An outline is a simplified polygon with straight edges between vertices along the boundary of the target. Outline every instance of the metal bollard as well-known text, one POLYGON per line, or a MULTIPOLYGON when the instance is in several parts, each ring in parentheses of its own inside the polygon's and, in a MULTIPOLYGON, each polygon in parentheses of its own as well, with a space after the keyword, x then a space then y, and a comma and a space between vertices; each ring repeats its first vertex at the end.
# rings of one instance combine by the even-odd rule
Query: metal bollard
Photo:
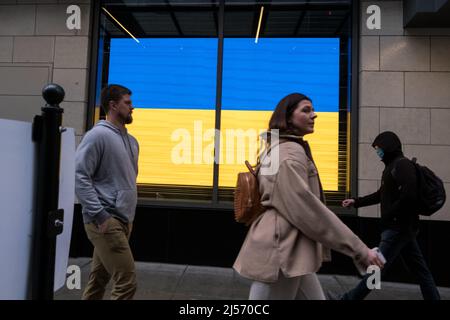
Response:
POLYGON ((37 147, 37 176, 35 181, 36 185, 36 207, 34 219, 34 233, 31 269, 31 279, 30 298, 34 300, 53 300, 56 245, 56 237, 63 231, 63 209, 58 209, 59 187, 59 179, 61 144, 61 127, 63 110, 59 106, 65 95, 63 88, 55 84, 49 84, 43 90, 42 94, 47 103, 42 109, 42 114, 35 117, 33 123, 33 139, 37 147))

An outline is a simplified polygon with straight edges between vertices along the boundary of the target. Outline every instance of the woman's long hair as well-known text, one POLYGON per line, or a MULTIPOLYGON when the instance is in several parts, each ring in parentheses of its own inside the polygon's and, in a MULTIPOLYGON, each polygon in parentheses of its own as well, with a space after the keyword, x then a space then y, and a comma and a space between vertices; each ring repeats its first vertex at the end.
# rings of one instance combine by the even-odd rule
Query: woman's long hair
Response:
POLYGON ((291 93, 280 100, 275 109, 270 119, 269 123, 269 127, 267 131, 267 136, 265 140, 265 145, 262 150, 258 150, 257 159, 257 163, 260 164, 260 157, 264 152, 264 150, 269 150, 271 143, 272 130, 278 130, 278 135, 296 135, 296 131, 291 122, 290 121, 293 113, 297 107, 300 102, 304 100, 312 101, 309 97, 303 94, 299 93, 291 93))
POLYGON ((272 130, 277 129, 280 135, 287 134, 292 135, 296 135, 296 130, 293 126, 290 120, 293 113, 301 101, 306 100, 313 102, 310 98, 303 94, 299 93, 291 93, 280 100, 275 109, 269 121, 268 136, 267 140, 270 146, 270 134, 272 130))

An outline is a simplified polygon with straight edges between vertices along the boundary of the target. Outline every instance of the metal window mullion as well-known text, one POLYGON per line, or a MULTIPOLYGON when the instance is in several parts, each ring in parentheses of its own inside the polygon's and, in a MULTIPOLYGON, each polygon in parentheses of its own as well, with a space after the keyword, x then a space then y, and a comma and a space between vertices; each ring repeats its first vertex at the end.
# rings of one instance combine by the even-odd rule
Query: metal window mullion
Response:
POLYGON ((222 87, 223 65, 223 54, 224 32, 224 0, 220 0, 219 6, 218 37, 218 49, 217 64, 216 97, 215 120, 215 127, 216 131, 215 136, 214 160, 213 171, 213 203, 216 204, 219 202, 219 174, 220 146, 220 139, 221 119, 222 97, 222 87))
POLYGON ((351 52, 351 107, 350 111, 351 125, 351 140, 350 142, 351 146, 350 165, 351 169, 350 186, 350 192, 352 197, 358 196, 358 126, 359 102, 358 98, 359 94, 359 64, 358 60, 359 34, 359 14, 360 10, 359 1, 352 0, 352 18, 351 39, 352 43, 351 52))
POLYGON ((91 11, 90 32, 88 33, 91 35, 90 44, 89 54, 90 58, 89 69, 89 89, 88 93, 87 116, 85 119, 85 131, 91 129, 94 124, 95 120, 96 96, 97 75, 98 69, 97 65, 98 63, 98 56, 99 50, 98 46, 100 29, 101 5, 100 1, 92 1, 90 9, 91 11))

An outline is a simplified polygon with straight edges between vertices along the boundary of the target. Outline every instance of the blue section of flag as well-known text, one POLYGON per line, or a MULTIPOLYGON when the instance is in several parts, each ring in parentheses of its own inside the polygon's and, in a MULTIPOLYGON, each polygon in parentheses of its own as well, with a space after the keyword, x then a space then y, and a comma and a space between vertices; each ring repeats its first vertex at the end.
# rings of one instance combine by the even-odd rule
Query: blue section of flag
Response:
MULTIPOLYGON (((339 38, 260 38, 257 44, 253 38, 225 38, 224 42, 222 96, 222 110, 273 110, 281 98, 292 92, 304 93, 312 99, 317 112, 337 112, 339 100, 339 38)), ((213 38, 177 38, 173 39, 140 39, 140 45, 132 39, 111 39, 109 74, 109 83, 118 83, 128 87, 133 91, 132 100, 136 108, 203 109, 215 109, 216 100, 217 56, 218 40, 213 38)))
POLYGON ((225 38, 224 43, 222 109, 229 110, 273 110, 281 99, 288 94, 296 92, 303 93, 311 98, 316 111, 325 112, 337 112, 339 100, 339 38, 260 38, 257 44, 254 39, 229 39, 225 38))
POLYGON ((140 44, 132 39, 112 39, 110 48, 109 83, 121 84, 127 87, 133 92, 132 97, 133 105, 137 108, 205 109, 215 109, 216 99, 217 39, 203 38, 192 39, 188 38, 177 38, 173 39, 139 39, 140 44))

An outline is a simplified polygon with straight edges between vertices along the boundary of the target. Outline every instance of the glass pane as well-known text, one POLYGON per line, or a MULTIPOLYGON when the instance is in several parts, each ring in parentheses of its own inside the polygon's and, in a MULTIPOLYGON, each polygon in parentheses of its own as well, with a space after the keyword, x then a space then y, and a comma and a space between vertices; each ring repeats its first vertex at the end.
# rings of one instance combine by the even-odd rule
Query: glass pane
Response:
POLYGON ((311 98, 318 115, 314 133, 305 137, 311 144, 315 160, 319 170, 324 189, 330 192, 345 192, 347 187, 348 157, 347 152, 348 98, 348 30, 351 1, 240 1, 226 0, 225 4, 222 109, 221 116, 222 148, 219 175, 219 183, 222 199, 231 199, 225 190, 234 187, 236 174, 246 170, 244 160, 256 163, 256 156, 258 133, 267 130, 269 119, 279 100, 288 94, 295 92, 303 93, 311 98))
POLYGON ((210 129, 214 129, 217 45, 217 39, 190 39, 175 38, 171 39, 141 39, 139 44, 131 39, 111 39, 109 82, 123 84, 133 90, 134 121, 129 127, 130 133, 136 137, 140 144, 140 157, 138 183, 193 185, 212 186, 212 161, 204 157, 202 148, 198 144, 203 142, 203 135, 210 129))
POLYGON ((140 148, 138 183, 147 196, 161 198, 183 198, 187 196, 196 199, 212 199, 214 140, 218 44, 217 31, 217 14, 218 6, 215 1, 102 1, 102 27, 106 49, 102 57, 105 61, 102 85, 117 83, 128 87, 133 91, 132 98, 134 107, 132 124, 128 126, 129 132, 139 140, 140 148))
MULTIPOLYGON (((280 99, 291 92, 301 92, 310 97, 318 115, 316 123, 315 133, 306 137, 313 147, 314 154, 322 179, 322 183, 327 190, 337 190, 338 178, 338 125, 339 83, 339 38, 261 38, 256 45, 254 38, 226 38, 224 44, 224 62, 222 112, 221 132, 241 131, 246 132, 246 143, 256 142, 257 133, 266 129, 272 112, 280 99)), ((250 146, 235 145, 241 156, 233 159, 229 156, 220 169, 220 186, 234 186, 236 173, 243 169, 243 158, 255 160, 255 155, 249 154, 250 146), (246 154, 242 156, 244 149, 246 154)), ((231 148, 230 133, 226 137, 224 143, 231 148)), ((232 153, 226 147, 227 154, 232 153)))

